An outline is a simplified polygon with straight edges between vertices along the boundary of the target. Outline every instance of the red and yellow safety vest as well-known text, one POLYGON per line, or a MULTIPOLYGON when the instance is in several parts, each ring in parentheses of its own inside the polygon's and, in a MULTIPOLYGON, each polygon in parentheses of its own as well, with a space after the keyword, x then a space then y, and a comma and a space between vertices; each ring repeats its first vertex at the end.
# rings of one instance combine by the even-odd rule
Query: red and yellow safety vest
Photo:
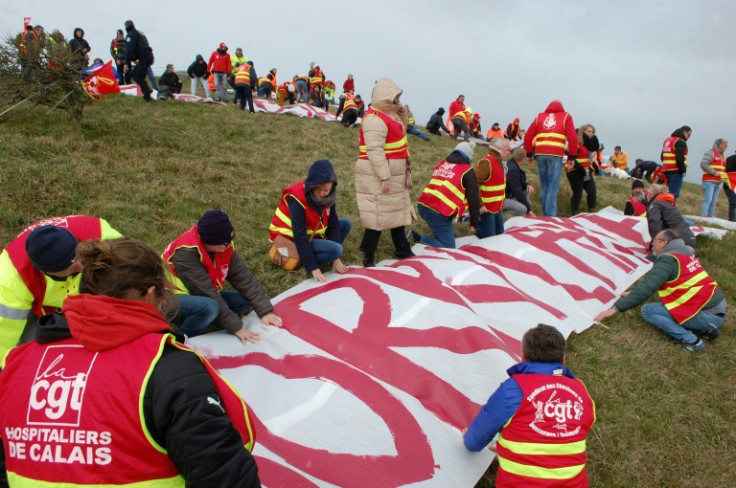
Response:
MULTIPOLYGON (((386 114, 371 107, 365 114, 362 121, 365 121, 370 115, 374 115, 378 117, 383 121, 387 128, 387 134, 386 141, 384 145, 384 152, 387 159, 409 159, 408 143, 405 128, 403 124, 393 119, 386 114)), ((359 159, 368 160, 365 143, 362 122, 359 132, 359 159)))
POLYGON ((315 72, 314 76, 310 77, 309 80, 310 85, 310 89, 316 85, 318 85, 322 86, 324 82, 324 76, 321 70, 322 69, 316 69, 315 72))
MULTIPOLYGON (((675 171, 679 171, 676 161, 675 145, 678 140, 685 140, 675 136, 670 136, 663 142, 662 157, 662 172, 675 171)), ((687 169, 687 159, 688 149, 686 145, 684 156, 684 164, 687 169)))
POLYGON ((522 399, 518 410, 502 429, 497 442, 497 452, 499 467, 496 479, 496 487, 548 488, 553 487, 589 487, 586 469, 586 436, 595 419, 595 406, 582 382, 562 375, 519 374, 511 376, 522 389, 522 399))
POLYGON ((321 215, 307 202, 304 181, 300 181, 284 189, 273 217, 269 229, 269 240, 273 241, 279 234, 293 240, 293 231, 289 206, 289 199, 294 198, 305 210, 305 217, 306 221, 307 235, 310 239, 314 237, 320 238, 324 238, 327 228, 330 212, 329 208, 324 208, 321 215))
POLYGON ((495 214, 502 211, 505 199, 506 179, 506 175, 501 160, 488 153, 483 159, 490 163, 490 174, 487 180, 483 181, 478 181, 481 204, 491 213, 495 214))
POLYGON ((578 144, 578 153, 576 157, 568 156, 564 168, 567 173, 575 169, 575 163, 579 164, 585 169, 589 168, 591 164, 590 159, 590 154, 588 149, 581 144, 578 144))
POLYGON ((349 109, 358 109, 358 107, 356 103, 353 98, 349 97, 350 98, 346 98, 346 99, 343 106, 343 112, 347 111, 349 109))
POLYGON ((647 213, 647 206, 642 202, 630 196, 628 200, 631 204, 634 212, 634 216, 646 217, 647 213))
POLYGON ((143 404, 148 380, 167 343, 198 356, 218 390, 224 409, 241 435, 244 448, 252 450, 255 440, 255 433, 246 405, 235 390, 216 372, 206 359, 184 345, 178 344, 171 334, 150 333, 119 347, 99 352, 87 350, 74 338, 42 345, 35 341, 16 348, 9 354, 0 379, 3 401, 0 407, 0 427, 3 433, 7 474, 11 486, 37 487, 86 486, 133 486, 137 488, 184 487, 185 483, 164 447, 155 441, 145 422, 143 404))
POLYGON ((244 65, 240 65, 237 70, 235 77, 234 84, 242 84, 251 85, 250 72, 250 65, 246 64, 244 65))
POLYGON ((701 311, 716 292, 718 285, 706 272, 696 257, 672 253, 665 253, 676 259, 678 264, 678 277, 664 283, 658 290, 658 295, 669 312, 678 324, 682 324, 701 311))
POLYGON ((544 112, 538 114, 535 122, 538 126, 538 131, 534 138, 534 151, 535 155, 549 155, 562 157, 564 155, 567 141, 566 132, 566 125, 569 118, 569 114, 565 112, 557 113, 550 113, 544 112))
POLYGON ((458 112, 452 115, 451 119, 460 119, 464 121, 465 123, 469 125, 472 118, 472 114, 468 113, 467 109, 458 112))
POLYGON ((710 164, 710 167, 719 173, 718 176, 714 176, 704 171, 703 173, 702 180, 704 182, 709 181, 718 183, 722 181, 722 175, 725 174, 725 160, 720 152, 714 149, 712 150, 713 158, 710 164))
POLYGON ((230 262, 234 249, 234 244, 230 245, 226 250, 214 253, 214 261, 211 257, 204 244, 199 237, 197 230, 197 225, 195 225, 168 245, 162 254, 162 258, 167 265, 170 273, 170 280, 175 286, 178 293, 188 293, 188 290, 179 277, 173 263, 173 257, 176 251, 181 248, 189 248, 198 249, 200 260, 210 279, 212 284, 218 292, 223 289, 228 272, 230 262))
POLYGON ((464 186, 462 180, 465 174, 473 168, 468 164, 453 164, 443 160, 435 166, 431 179, 420 195, 417 202, 447 217, 463 215, 468 205, 464 186))

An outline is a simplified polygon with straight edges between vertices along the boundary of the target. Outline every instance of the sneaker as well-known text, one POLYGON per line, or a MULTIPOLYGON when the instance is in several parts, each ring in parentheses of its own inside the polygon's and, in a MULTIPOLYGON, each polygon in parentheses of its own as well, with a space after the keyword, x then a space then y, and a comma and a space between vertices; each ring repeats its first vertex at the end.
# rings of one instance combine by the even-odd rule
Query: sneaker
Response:
POLYGON ((715 327, 710 330, 702 335, 702 339, 711 342, 718 338, 721 334, 720 330, 715 327))
POLYGON ((410 243, 415 244, 420 242, 421 236, 419 233, 412 229, 409 229, 406 235, 407 239, 410 243))
POLYGON ((689 352, 693 353, 698 352, 702 352, 705 350, 705 346, 702 340, 698 339, 695 343, 689 344, 684 344, 684 349, 689 352))

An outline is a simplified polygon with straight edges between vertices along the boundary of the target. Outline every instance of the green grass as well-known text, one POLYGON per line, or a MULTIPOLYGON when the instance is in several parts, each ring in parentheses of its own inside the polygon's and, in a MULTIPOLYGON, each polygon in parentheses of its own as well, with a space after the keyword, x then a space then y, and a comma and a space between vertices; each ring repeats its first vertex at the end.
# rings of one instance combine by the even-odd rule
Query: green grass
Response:
MULTIPOLYGON (((29 223, 51 216, 83 213, 104 217, 121 233, 144 240, 159 250, 194 223, 205 210, 218 207, 228 212, 237 230, 236 246, 271 297, 304 280, 304 272, 287 273, 268 261, 268 226, 282 188, 305 177, 310 163, 319 158, 331 159, 339 178, 339 215, 352 219, 355 229, 346 242, 346 264, 360 264, 358 245, 362 233, 354 195, 352 174, 357 152, 358 131, 318 120, 257 113, 252 115, 224 106, 169 102, 145 103, 140 99, 120 95, 86 106, 81 124, 72 123, 64 112, 58 110, 46 117, 44 108, 26 104, 0 118, 0 243, 8 243, 29 223)), ((736 479, 736 430, 733 425, 736 405, 733 312, 729 312, 722 337, 702 354, 692 356, 642 321, 637 309, 610 318, 605 327, 595 326, 569 340, 568 365, 586 383, 597 405, 598 420, 588 439, 590 486, 621 487, 731 487, 736 479)), ((722 241, 698 238, 698 256, 729 298, 736 294, 736 237, 732 233, 722 241)), ((445 136, 425 142, 409 136, 415 187, 411 192, 414 203, 436 164, 455 144, 445 136)), ((597 177, 599 209, 611 205, 622 208, 630 189, 629 181, 597 177)), ((678 205, 684 213, 698 214, 702 195, 701 187, 685 183, 678 205)), ((560 215, 569 213, 569 185, 563 180, 559 197, 560 215)), ((377 258, 393 258, 389 235, 382 236, 377 258)), ((536 169, 525 166, 531 183, 538 189, 536 169)), ((726 217, 726 199, 722 196, 716 214, 726 217)), ((538 193, 533 194, 532 209, 541 214, 538 193)), ((477 486, 491 486, 491 478, 487 475, 477 486)), ((468 226, 460 224, 457 233, 465 236, 468 226)), ((425 233, 428 229, 422 221, 414 226, 425 233)), ((652 141, 659 142, 662 134, 652 134, 652 141)))

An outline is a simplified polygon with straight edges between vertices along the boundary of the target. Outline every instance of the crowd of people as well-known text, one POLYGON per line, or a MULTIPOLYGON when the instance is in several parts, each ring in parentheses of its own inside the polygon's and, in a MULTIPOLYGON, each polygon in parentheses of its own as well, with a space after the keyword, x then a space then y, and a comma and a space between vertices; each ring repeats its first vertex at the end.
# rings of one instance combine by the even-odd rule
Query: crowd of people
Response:
MULTIPOLYGON (((87 367, 75 386, 85 389, 87 405, 77 424, 92 432, 102 431, 111 446, 94 451, 99 470, 94 476, 79 466, 59 471, 11 450, 4 434, 4 470, 9 479, 53 483, 126 483, 185 482, 190 486, 259 486, 256 463, 250 453, 256 438, 246 405, 204 358, 183 344, 184 338, 198 336, 215 323, 245 344, 258 341, 260 335, 244 327, 241 316, 252 309, 264 324, 276 327, 284 325, 254 274, 233 247, 237 231, 225 211, 211 208, 159 254, 146 244, 123 236, 102 218, 81 215, 56 218, 31 224, 0 253, 0 355, 6 358, 0 376, 0 425, 5 433, 31 425, 28 391, 38 391, 36 371, 44 367, 50 379, 68 369, 87 367), (103 386, 109 374, 129 379, 111 402, 103 386), (140 408, 141 414, 131 425, 112 421, 140 408)), ((535 218, 529 198, 535 191, 521 166, 528 160, 538 166, 542 215, 556 216, 559 187, 563 169, 572 191, 570 214, 577 214, 585 191, 588 213, 597 210, 595 177, 620 172, 633 181, 624 213, 647 218, 653 267, 642 282, 593 319, 597 322, 645 303, 656 290, 662 302, 642 305, 642 318, 683 345, 687 352, 700 352, 718 336, 727 311, 726 297, 695 256, 696 239, 676 206, 687 165, 689 126, 681 126, 662 142, 661 163, 638 160, 630 170, 626 153, 617 145, 609 161, 602 161, 602 147, 591 124, 576 126, 560 101, 554 100, 523 130, 517 117, 503 131, 497 122, 482 137, 479 114, 466 106, 463 94, 431 116, 426 128, 434 136, 445 132, 460 143, 435 166, 414 210, 408 191, 413 185, 407 134, 430 140, 415 125, 413 114, 401 100, 403 90, 389 77, 376 80, 367 109, 349 74, 338 100, 337 114, 347 128, 359 124, 354 184, 363 233, 359 244, 364 267, 375 266, 382 231, 390 232, 396 259, 413 257, 412 243, 455 248, 455 222, 465 220, 480 239, 504 233, 503 211, 535 218), (416 213, 424 220, 433 235, 422 235, 410 227, 416 213), (488 150, 480 159, 474 157, 479 145, 488 150)), ((584 386, 564 365, 565 338, 553 327, 540 324, 522 337, 522 362, 508 370, 510 378, 499 387, 463 434, 466 448, 478 451, 492 444, 500 459, 497 486, 521 486, 538 479, 558 479, 567 486, 586 486, 584 440, 595 419, 595 407, 584 386), (553 396, 568 409, 548 409, 553 396), (574 434, 560 437, 559 426, 574 434)), ((339 274, 346 273, 343 243, 354 225, 337 213, 337 176, 329 160, 321 159, 311 165, 305 178, 283 189, 269 226, 270 260, 289 271, 302 267, 316 282, 326 282, 325 267, 339 274)), ((229 103, 228 85, 234 89, 233 103, 253 113, 253 95, 291 103, 308 103, 327 109, 335 102, 335 85, 314 62, 307 72, 279 85, 276 67, 259 79, 253 64, 238 47, 232 57, 222 42, 207 61, 199 54, 187 70, 193 94, 201 83, 206 96, 229 103)), ((154 54, 144 34, 127 20, 110 45, 120 81, 131 77, 150 101, 152 89, 146 84, 154 54)), ((700 214, 713 218, 721 184, 729 197, 729 220, 735 220, 736 199, 727 174, 736 172, 736 156, 724 157, 729 141, 717 139, 701 160, 704 199, 700 214)), ((80 66, 88 64, 89 47, 80 28, 68 44, 80 66)), ((178 94, 183 84, 170 64, 157 85, 178 94)), ((26 49, 44 33, 35 26, 24 35, 26 49)), ((35 414, 53 417, 42 405, 35 414)))

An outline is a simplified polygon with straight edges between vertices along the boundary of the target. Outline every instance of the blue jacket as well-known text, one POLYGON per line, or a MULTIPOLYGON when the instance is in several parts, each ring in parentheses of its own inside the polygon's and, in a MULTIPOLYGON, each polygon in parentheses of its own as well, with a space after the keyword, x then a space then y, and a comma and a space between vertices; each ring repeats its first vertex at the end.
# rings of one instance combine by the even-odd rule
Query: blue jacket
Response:
POLYGON ((486 447, 518 410, 522 400, 522 391, 516 380, 511 376, 519 374, 537 374, 554 375, 556 370, 562 370, 562 375, 575 379, 573 375, 566 367, 559 363, 522 362, 513 366, 506 371, 511 378, 501 384, 497 390, 491 395, 488 401, 482 408, 469 427, 464 437, 464 442, 467 449, 474 451, 480 451, 486 447))

